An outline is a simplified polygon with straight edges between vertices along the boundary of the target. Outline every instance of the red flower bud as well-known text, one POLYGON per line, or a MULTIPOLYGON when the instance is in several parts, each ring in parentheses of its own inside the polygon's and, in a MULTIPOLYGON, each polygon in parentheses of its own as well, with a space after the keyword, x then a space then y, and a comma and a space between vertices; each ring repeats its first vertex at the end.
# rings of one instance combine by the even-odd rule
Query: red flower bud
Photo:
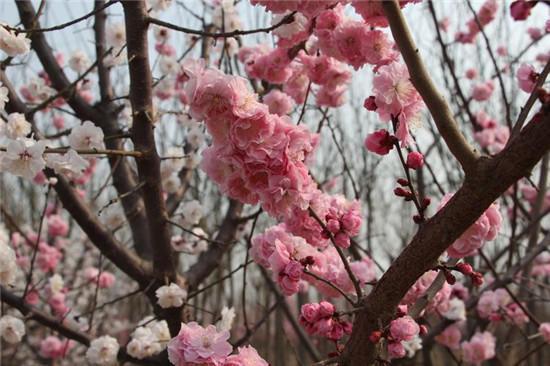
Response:
POLYGON ((473 285, 477 287, 481 286, 483 283, 483 277, 481 273, 477 272, 474 272, 470 275, 473 285))
POLYGON ((465 275, 469 275, 473 273, 473 269, 471 265, 467 263, 461 262, 456 265, 456 270, 457 270, 463 274, 465 275))
POLYGON ((408 186, 409 184, 408 180, 403 178, 399 178, 398 180, 397 178, 397 183, 402 186, 408 186))
POLYGON ((369 339, 370 341, 375 344, 379 342, 379 341, 382 337, 382 333, 379 331, 374 331, 370 334, 369 339))
POLYGON ((394 194, 399 197, 409 197, 413 194, 408 190, 404 189, 400 187, 398 187, 394 189, 394 194))
POLYGON ((444 274, 447 282, 448 283, 451 285, 455 284, 456 282, 456 278, 453 274, 446 270, 444 270, 444 274))
POLYGON ((366 98, 364 102, 364 107, 369 111, 375 111, 377 110, 377 106, 375 101, 375 97, 373 96, 369 96, 371 97, 366 98))

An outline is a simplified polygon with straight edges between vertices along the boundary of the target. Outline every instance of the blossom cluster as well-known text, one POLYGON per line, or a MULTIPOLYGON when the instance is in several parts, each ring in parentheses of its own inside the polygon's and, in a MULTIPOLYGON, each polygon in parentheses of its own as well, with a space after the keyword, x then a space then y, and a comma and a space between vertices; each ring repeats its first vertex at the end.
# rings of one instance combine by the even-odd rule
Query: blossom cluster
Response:
POLYGON ((260 357, 255 349, 250 346, 239 348, 237 354, 231 355, 233 348, 228 341, 230 335, 228 330, 218 330, 214 325, 210 325, 203 327, 194 321, 186 324, 182 323, 180 331, 178 335, 170 340, 167 347, 169 360, 174 366, 197 365, 201 365, 206 364, 216 366, 242 366, 249 365, 268 366, 267 362, 260 357))
POLYGON ((326 301, 322 301, 319 303, 310 303, 302 305, 299 320, 306 330, 308 334, 321 336, 333 341, 337 341, 342 338, 344 334, 351 334, 352 324, 348 321, 341 320, 337 315, 334 305, 326 301))

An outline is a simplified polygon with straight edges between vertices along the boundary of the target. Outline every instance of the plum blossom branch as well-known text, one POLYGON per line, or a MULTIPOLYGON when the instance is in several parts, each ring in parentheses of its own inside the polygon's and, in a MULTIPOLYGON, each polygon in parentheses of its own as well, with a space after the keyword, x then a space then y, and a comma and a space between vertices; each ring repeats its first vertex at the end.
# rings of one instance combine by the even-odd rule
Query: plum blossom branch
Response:
POLYGON ((468 143, 458 128, 449 105, 433 83, 425 66, 418 53, 418 50, 413 39, 408 26, 396 0, 391 1, 385 1, 381 3, 389 23, 394 39, 400 50, 404 60, 409 70, 411 81, 422 97, 428 108, 440 133, 450 150, 461 165, 465 172, 470 171, 475 165, 478 158, 478 154, 474 148, 468 143))

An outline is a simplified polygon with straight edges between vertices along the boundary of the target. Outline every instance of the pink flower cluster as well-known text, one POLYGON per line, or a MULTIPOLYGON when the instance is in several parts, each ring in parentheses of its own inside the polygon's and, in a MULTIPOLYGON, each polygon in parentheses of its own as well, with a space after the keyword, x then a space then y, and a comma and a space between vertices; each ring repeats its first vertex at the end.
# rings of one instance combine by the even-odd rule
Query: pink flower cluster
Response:
MULTIPOLYGON (((380 1, 376 0, 352 0, 351 2, 357 13, 360 14, 367 23, 372 26, 376 26, 385 27, 389 25, 383 11, 380 1)), ((401 8, 410 3, 420 2, 418 0, 398 0, 401 8)))
POLYGON ((210 325, 203 327, 194 321, 186 324, 182 323, 180 331, 178 335, 170 340, 167 346, 169 360, 175 366, 191 366, 195 365, 222 366, 247 366, 251 365, 260 366, 268 366, 268 363, 260 357, 255 349, 250 346, 244 347, 238 349, 238 354, 230 355, 233 349, 231 345, 228 341, 230 335, 228 331, 218 331, 214 325, 210 325))
POLYGON ((308 334, 312 335, 316 335, 327 338, 334 341, 338 341, 340 339, 346 334, 351 334, 352 329, 352 325, 350 322, 341 320, 335 315, 336 311, 334 305, 326 301, 322 301, 319 303, 310 303, 302 305, 299 321, 305 328, 308 334))
POLYGON ((478 332, 468 341, 462 342, 461 346, 462 348, 464 361, 473 364, 479 364, 494 357, 495 357, 495 348, 496 344, 495 337, 489 332, 486 331, 482 333, 478 332))
MULTIPOLYGON (((280 224, 267 230, 262 234, 254 236, 252 240, 251 255, 255 262, 272 271, 274 279, 285 294, 290 295, 299 291, 302 279, 316 286, 325 296, 334 297, 342 295, 332 287, 312 276, 304 275, 303 270, 306 266, 310 272, 332 283, 346 293, 354 293, 354 287, 336 250, 333 246, 326 246, 322 248, 312 246, 303 238, 292 234, 288 231, 287 224, 280 224)), ((350 266, 356 277, 363 283, 372 281, 376 277, 374 266, 370 258, 366 257, 359 261, 350 262, 350 266)))
MULTIPOLYGON (((497 0, 486 0, 477 12, 477 17, 481 27, 483 28, 495 19, 499 4, 497 0)), ((471 18, 467 23, 468 30, 464 32, 458 32, 456 36, 456 41, 463 43, 472 43, 480 32, 480 28, 477 23, 475 18, 471 18)))
POLYGON ((493 291, 488 290, 482 293, 477 304, 477 310, 480 318, 487 319, 496 322, 503 320, 518 325, 522 325, 528 322, 529 320, 527 316, 518 304, 514 302, 505 289, 497 289, 493 291))
MULTIPOLYGON (((453 258, 462 258, 468 256, 475 255, 479 249, 483 246, 486 241, 494 240, 498 234, 502 223, 502 217, 499 211, 499 205, 494 203, 477 219, 475 223, 471 226, 447 249, 447 254, 453 258)), ((446 194, 442 199, 439 205, 438 210, 444 207, 451 198, 453 194, 446 194)))
POLYGON ((493 119, 484 112, 481 111, 476 114, 476 121, 481 130, 475 132, 474 137, 481 147, 489 149, 493 153, 498 153, 504 148, 509 138, 510 132, 507 126, 500 125, 497 121, 493 119))
POLYGON ((488 81, 477 84, 472 88, 472 98, 477 101, 481 101, 480 102, 488 100, 491 96, 495 88, 494 83, 492 80, 488 80, 488 81))
MULTIPOLYGON (((428 271, 422 275, 408 291, 402 300, 400 304, 411 306, 418 300, 423 297, 428 289, 436 278, 438 273, 435 271, 428 271)), ((449 301, 451 298, 452 288, 446 281, 432 299, 431 299, 426 307, 426 311, 429 313, 433 312, 444 313, 449 309, 449 301)))
POLYGON ((302 126, 295 126, 285 117, 269 114, 267 107, 258 101, 256 96, 247 89, 246 80, 240 77, 228 76, 215 69, 207 69, 199 62, 190 62, 183 66, 189 78, 185 85, 185 91, 190 104, 189 114, 196 120, 203 120, 213 139, 213 144, 203 152, 202 168, 220 187, 224 193, 245 203, 254 204, 261 202, 264 209, 275 217, 287 217, 294 207, 306 208, 313 194, 316 190, 316 186, 309 174, 305 161, 317 144, 318 137, 302 126))

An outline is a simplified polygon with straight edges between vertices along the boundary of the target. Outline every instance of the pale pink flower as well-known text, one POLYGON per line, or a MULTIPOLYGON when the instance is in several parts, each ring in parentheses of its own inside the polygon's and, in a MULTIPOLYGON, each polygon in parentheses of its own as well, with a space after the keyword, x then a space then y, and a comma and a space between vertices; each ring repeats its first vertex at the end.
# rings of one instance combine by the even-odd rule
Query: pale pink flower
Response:
POLYGON ((539 327, 539 332, 542 335, 543 339, 546 343, 550 343, 550 323, 548 322, 544 322, 546 323, 541 323, 539 327))
POLYGON ((478 332, 469 340, 471 341, 462 342, 461 346, 463 353, 463 357, 466 362, 474 364, 480 364, 484 361, 491 359, 495 356, 495 344, 496 342, 494 336, 486 331, 482 333, 478 332))
POLYGON ((42 357, 50 359, 56 359, 64 357, 72 346, 72 342, 67 340, 63 341, 58 338, 54 336, 49 336, 40 342, 40 350, 39 352, 42 357))
POLYGON ((420 330, 419 326, 413 318, 407 315, 393 320, 390 324, 390 333, 394 340, 399 341, 408 341, 414 338, 418 334, 420 330))
POLYGON ((289 114, 292 110, 294 108, 295 104, 291 97, 285 93, 277 89, 273 89, 263 97, 263 101, 268 107, 270 113, 280 115, 285 115, 289 114))
POLYGON ((494 88, 494 84, 492 80, 488 80, 487 82, 481 83, 478 84, 473 87, 472 92, 472 98, 477 101, 484 101, 488 100, 491 96, 493 92, 494 88))
POLYGON ((66 220, 62 216, 58 215, 50 215, 47 219, 48 231, 48 235, 52 237, 61 236, 67 236, 69 230, 69 226, 66 220))
POLYGON ((182 323, 180 331, 178 335, 170 340, 167 347, 169 359, 172 364, 176 366, 185 366, 189 364, 210 364, 215 366, 222 365, 227 356, 231 353, 232 347, 227 341, 230 335, 228 331, 218 332, 214 325, 208 325, 206 328, 202 327, 195 322, 186 323, 182 323))
POLYGON ((530 93, 532 92, 537 81, 538 75, 535 71, 534 67, 528 64, 523 63, 518 69, 516 75, 520 89, 526 93, 530 93))
POLYGON ((456 350, 460 348, 460 342, 462 335, 460 328, 460 323, 453 323, 445 328, 445 330, 435 337, 436 342, 445 346, 452 350, 456 350))
POLYGON ((224 361, 223 366, 270 366, 265 360, 261 358, 257 351, 251 346, 246 346, 244 347, 238 347, 238 354, 231 355, 224 361))

